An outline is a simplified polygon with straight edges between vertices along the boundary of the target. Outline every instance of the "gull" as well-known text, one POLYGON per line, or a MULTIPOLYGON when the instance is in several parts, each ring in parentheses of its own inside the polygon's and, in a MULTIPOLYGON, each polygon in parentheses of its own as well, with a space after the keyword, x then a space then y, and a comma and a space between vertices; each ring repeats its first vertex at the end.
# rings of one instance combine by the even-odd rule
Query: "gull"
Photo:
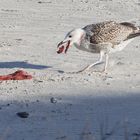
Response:
POLYGON ((79 73, 88 70, 96 65, 100 64, 103 62, 103 58, 105 55, 105 63, 104 68, 102 72, 107 72, 108 63, 109 59, 109 54, 112 53, 123 50, 134 38, 140 36, 140 26, 136 26, 133 24, 128 22, 124 22, 118 23, 114 21, 104 21, 106 22, 102 22, 95 24, 91 24, 86 26, 82 28, 78 28, 68 32, 63 41, 60 42, 57 47, 58 48, 57 53, 59 54, 65 52, 63 53, 67 53, 68 49, 73 47, 74 46, 79 49, 85 51, 92 53, 98 53, 99 55, 99 59, 95 62, 89 65, 83 69, 75 73, 79 73))

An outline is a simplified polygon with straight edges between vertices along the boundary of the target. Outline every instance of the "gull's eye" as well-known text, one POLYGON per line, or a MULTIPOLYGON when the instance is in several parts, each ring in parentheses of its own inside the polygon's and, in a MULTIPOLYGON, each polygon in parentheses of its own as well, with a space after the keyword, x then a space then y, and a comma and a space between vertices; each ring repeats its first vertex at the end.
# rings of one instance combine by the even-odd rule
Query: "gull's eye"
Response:
POLYGON ((69 39, 70 38, 73 36, 69 35, 69 39))

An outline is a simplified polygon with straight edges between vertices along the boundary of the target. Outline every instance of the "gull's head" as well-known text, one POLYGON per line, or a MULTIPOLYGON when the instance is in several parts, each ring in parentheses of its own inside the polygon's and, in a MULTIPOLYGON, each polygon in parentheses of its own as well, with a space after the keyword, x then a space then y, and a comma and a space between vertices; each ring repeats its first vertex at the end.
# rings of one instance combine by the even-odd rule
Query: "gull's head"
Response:
POLYGON ((64 40, 59 43, 57 47, 58 49, 57 53, 59 54, 65 52, 66 53, 69 48, 70 47, 74 45, 72 44, 76 44, 80 46, 81 44, 81 42, 85 36, 85 34, 86 34, 84 30, 80 28, 76 29, 75 29, 71 31, 65 36, 64 40))

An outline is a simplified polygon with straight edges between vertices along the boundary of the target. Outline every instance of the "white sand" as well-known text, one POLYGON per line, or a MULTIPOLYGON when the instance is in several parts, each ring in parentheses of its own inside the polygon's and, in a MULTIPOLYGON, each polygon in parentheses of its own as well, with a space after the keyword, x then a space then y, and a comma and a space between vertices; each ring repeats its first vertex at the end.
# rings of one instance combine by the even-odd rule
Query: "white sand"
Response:
MULTIPOLYGON (((106 20, 126 21, 130 21, 140 25, 140 0, 52 0, 42 0, 38 4, 39 0, 0 0, 0 42, 1 46, 0 57, 0 74, 6 74, 11 73, 18 69, 22 69, 34 75, 37 80, 19 81, 14 81, 2 82, 0 85, 0 140, 83 140, 91 140, 92 134, 96 139, 100 139, 100 125, 105 123, 105 133, 110 133, 115 126, 117 127, 110 139, 119 140, 124 139, 124 125, 127 125, 128 136, 134 139, 133 133, 139 132, 140 128, 140 42, 140 38, 135 39, 124 51, 110 55, 109 75, 105 76, 90 72, 81 74, 72 74, 60 73, 60 71, 76 71, 97 60, 99 55, 80 51, 75 48, 70 48, 67 55, 60 55, 56 54, 56 45, 63 39, 65 34, 71 29, 106 20), (15 113, 25 111, 31 115, 26 119, 19 118, 15 113), (50 103, 50 97, 55 97, 58 103, 50 103), (84 130, 84 136, 81 134, 84 130)), ((101 69, 103 65, 96 67, 101 69)))

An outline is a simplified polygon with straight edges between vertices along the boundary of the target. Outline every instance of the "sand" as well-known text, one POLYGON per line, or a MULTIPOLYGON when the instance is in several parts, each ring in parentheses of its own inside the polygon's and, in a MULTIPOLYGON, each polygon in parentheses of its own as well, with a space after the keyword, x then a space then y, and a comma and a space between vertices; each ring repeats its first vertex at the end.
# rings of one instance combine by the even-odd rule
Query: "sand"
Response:
POLYGON ((127 48, 120 52, 110 55, 109 67, 107 75, 101 75, 92 71, 103 68, 103 65, 98 66, 86 73, 74 74, 68 74, 65 72, 75 71, 79 70, 89 64, 98 60, 98 54, 92 54, 78 50, 75 48, 70 48, 67 54, 58 55, 56 52, 58 43, 62 40, 67 32, 74 28, 82 27, 88 24, 109 20, 114 20, 119 22, 126 21, 140 25, 140 0, 66 0, 1 0, 0 5, 0 75, 12 73, 18 69, 26 71, 34 76, 34 80, 18 81, 9 81, 0 83, 0 139, 3 140, 84 140, 91 140, 105 139, 123 140, 127 136, 133 139, 139 136, 140 132, 140 62, 140 38, 135 39, 127 48), (27 118, 21 118, 15 113, 24 111, 30 114, 27 118))

